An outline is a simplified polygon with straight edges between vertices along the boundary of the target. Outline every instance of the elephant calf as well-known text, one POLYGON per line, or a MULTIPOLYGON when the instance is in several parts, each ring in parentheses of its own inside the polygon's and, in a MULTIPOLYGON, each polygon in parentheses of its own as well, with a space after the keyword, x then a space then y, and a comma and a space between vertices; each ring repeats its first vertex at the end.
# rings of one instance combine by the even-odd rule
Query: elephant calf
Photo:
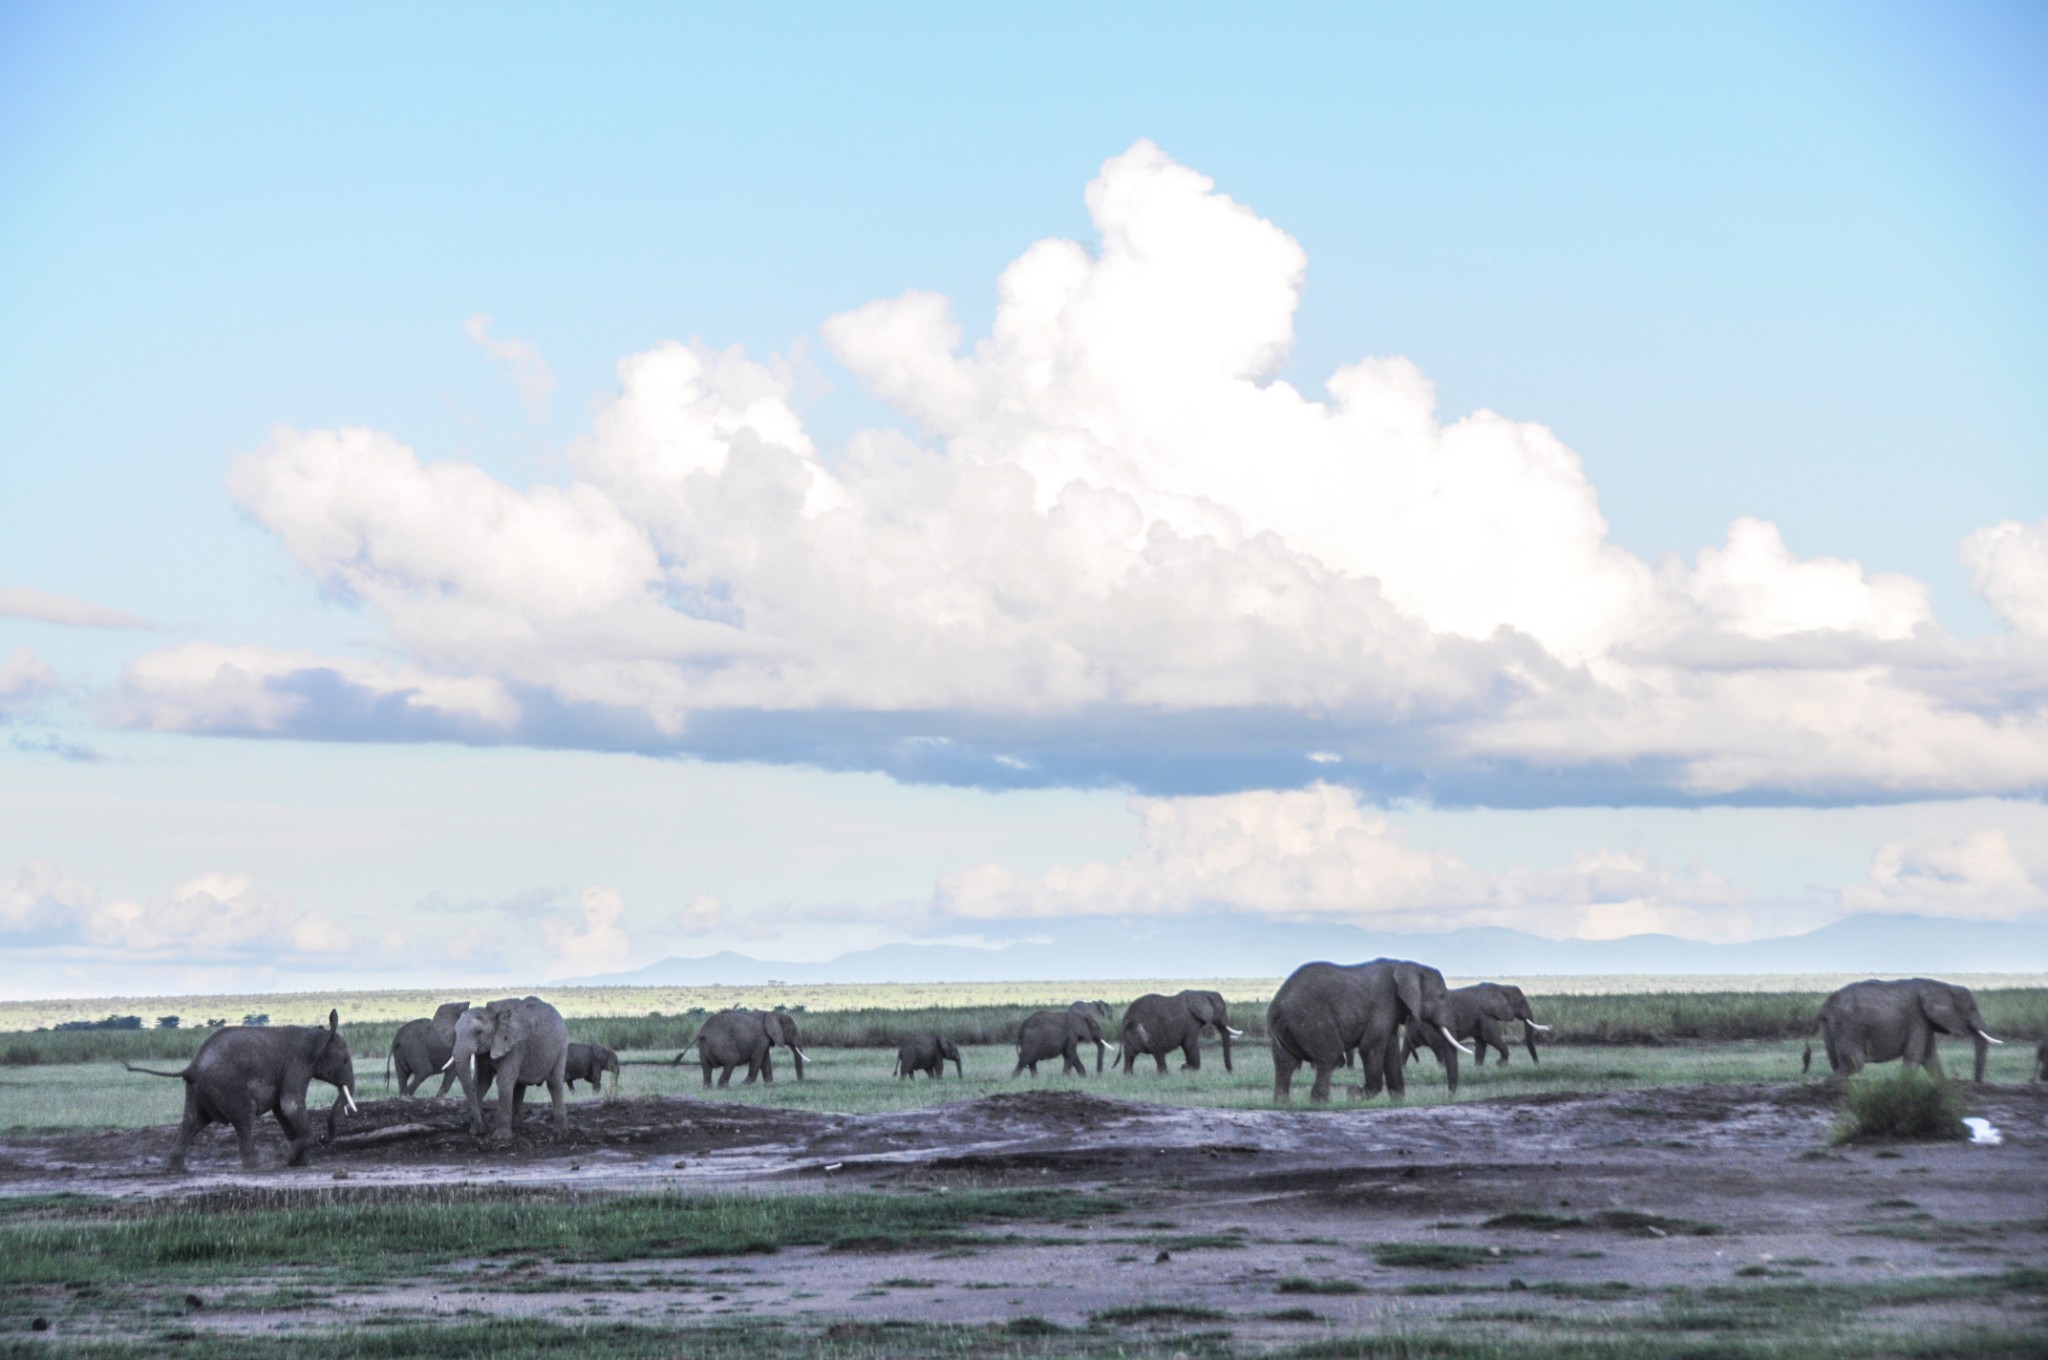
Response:
POLYGON ((608 1073, 612 1076, 612 1090, 616 1093, 620 1068, 616 1053, 605 1045, 572 1042, 568 1047, 564 1073, 565 1086, 572 1090, 575 1083, 580 1080, 588 1082, 594 1091, 601 1089, 600 1077, 608 1073))
POLYGON ((255 1123, 265 1112, 273 1115, 288 1137, 290 1166, 304 1166, 313 1128, 305 1104, 310 1083, 316 1079, 334 1086, 339 1093, 328 1114, 326 1133, 332 1139, 337 1114, 344 1106, 354 1112, 352 1059, 346 1040, 338 1033, 338 1012, 330 1010, 329 1026, 228 1027, 213 1032, 182 1071, 164 1072, 123 1063, 130 1071, 184 1080, 185 1106, 178 1137, 167 1166, 170 1171, 184 1172, 186 1153, 198 1133, 210 1123, 227 1123, 236 1129, 244 1168, 256 1168, 255 1123))
POLYGON ((2035 1067, 2033 1079, 2038 1082, 2048 1082, 2048 1038, 2044 1038, 2038 1046, 2035 1058, 2035 1067))
POLYGON ((471 1005, 465 1001, 442 1004, 431 1019, 416 1019, 402 1026, 395 1036, 387 1057, 387 1085, 394 1069, 400 1095, 410 1097, 435 1073, 443 1075, 440 1087, 432 1099, 445 1097, 457 1078, 453 1070, 444 1070, 452 1057, 457 1020, 471 1005))
POLYGON ((944 1063, 949 1060, 955 1063, 957 1076, 964 1080, 960 1051, 954 1041, 939 1034, 924 1034, 907 1039, 899 1046, 895 1074, 899 1079, 914 1080, 914 1074, 921 1072, 936 1080, 942 1078, 944 1063))

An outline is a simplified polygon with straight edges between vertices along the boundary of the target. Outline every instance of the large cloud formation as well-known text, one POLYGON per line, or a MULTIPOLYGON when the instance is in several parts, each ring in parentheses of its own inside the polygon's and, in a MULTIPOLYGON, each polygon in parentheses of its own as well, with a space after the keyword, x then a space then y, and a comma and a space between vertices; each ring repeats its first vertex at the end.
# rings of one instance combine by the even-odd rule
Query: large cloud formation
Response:
POLYGON ((1847 800, 2038 791, 2048 784, 2048 526, 1996 525, 1965 545, 1981 590, 2014 631, 1963 643, 1934 621, 1924 585, 1841 560, 1798 558, 1772 524, 1745 518, 1693 561, 1646 562, 1614 545, 1580 460, 1545 427, 1483 411, 1445 422, 1428 379, 1404 358, 1369 359, 1338 370, 1318 398, 1273 377, 1289 350, 1306 259, 1294 240, 1146 142, 1109 161, 1086 194, 1100 245, 1040 241, 1003 272, 992 332, 969 349, 945 299, 916 291, 827 320, 830 351, 907 420, 822 451, 805 431, 788 371, 737 352, 668 342, 619 364, 620 390, 570 450, 571 483, 517 489, 464 462, 426 462, 389 433, 279 429, 230 476, 234 496, 323 587, 381 619, 398 658, 370 660, 196 644, 149 653, 132 666, 113 708, 118 721, 154 729, 346 739, 503 741, 800 762, 991 786, 1120 783, 1159 793, 1206 793, 1334 780, 1372 792, 1489 803, 1847 800))

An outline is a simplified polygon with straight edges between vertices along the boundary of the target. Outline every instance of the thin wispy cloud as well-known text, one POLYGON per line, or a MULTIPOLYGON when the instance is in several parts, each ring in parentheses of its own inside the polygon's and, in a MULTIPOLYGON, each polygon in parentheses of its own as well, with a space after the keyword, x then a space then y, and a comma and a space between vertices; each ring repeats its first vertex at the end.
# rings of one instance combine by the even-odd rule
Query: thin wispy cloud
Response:
POLYGON ((133 614, 67 595, 26 587, 0 587, 0 618, 12 618, 82 628, 161 631, 159 624, 133 614))
POLYGON ((535 345, 531 341, 491 335, 491 317, 479 313, 469 318, 463 325, 464 334, 493 361, 505 367, 535 421, 545 420, 547 399, 555 384, 554 375, 535 345))

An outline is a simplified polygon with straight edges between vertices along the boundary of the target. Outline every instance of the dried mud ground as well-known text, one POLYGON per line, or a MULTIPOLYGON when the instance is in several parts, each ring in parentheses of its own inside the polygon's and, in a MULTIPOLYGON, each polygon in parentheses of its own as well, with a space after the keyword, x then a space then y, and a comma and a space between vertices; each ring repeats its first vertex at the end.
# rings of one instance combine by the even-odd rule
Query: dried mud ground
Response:
POLYGON ((513 1148, 483 1147, 465 1131, 460 1101, 370 1100, 305 1170, 284 1169, 275 1129, 264 1128, 264 1168, 244 1173, 224 1129, 201 1138, 185 1177, 161 1172, 174 1128, 9 1137, 0 1143, 0 1210, 24 1260, 37 1224, 292 1203, 406 1202, 455 1184, 556 1205, 624 1195, 944 1195, 1049 1187, 1082 1192, 1040 1222, 977 1223, 928 1239, 767 1244, 722 1260, 674 1242, 635 1260, 495 1249, 491 1243, 396 1279, 363 1272, 161 1270, 127 1289, 18 1270, 0 1293, 0 1353, 212 1354, 257 1333, 280 1343, 387 1331, 380 1355, 412 1354, 401 1338, 446 1327, 451 1344, 420 1343, 418 1354, 555 1354, 532 1337, 579 1337, 564 1353, 865 1355, 1836 1354, 2048 1354, 2048 1086, 1963 1085, 1970 1111, 1993 1120, 2004 1142, 1830 1146, 1836 1091, 1815 1082, 1517 1096, 1408 1108, 1338 1102, 1325 1109, 1188 1109, 1042 1089, 914 1110, 852 1116, 668 1096, 577 1102, 563 1137, 530 1105, 513 1148))

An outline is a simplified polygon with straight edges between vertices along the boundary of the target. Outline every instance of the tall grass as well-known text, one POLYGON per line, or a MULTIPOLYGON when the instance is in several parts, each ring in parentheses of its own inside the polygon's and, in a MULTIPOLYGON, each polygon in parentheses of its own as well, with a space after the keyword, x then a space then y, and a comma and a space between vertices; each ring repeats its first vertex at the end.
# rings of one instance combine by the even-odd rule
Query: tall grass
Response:
POLYGON ((1862 1073, 1847 1082, 1841 1118, 1832 1134, 1835 1142, 1887 1139, 1938 1141, 1960 1140, 1967 1136, 1959 1096, 1949 1083, 1918 1068, 1900 1067, 1862 1073))

